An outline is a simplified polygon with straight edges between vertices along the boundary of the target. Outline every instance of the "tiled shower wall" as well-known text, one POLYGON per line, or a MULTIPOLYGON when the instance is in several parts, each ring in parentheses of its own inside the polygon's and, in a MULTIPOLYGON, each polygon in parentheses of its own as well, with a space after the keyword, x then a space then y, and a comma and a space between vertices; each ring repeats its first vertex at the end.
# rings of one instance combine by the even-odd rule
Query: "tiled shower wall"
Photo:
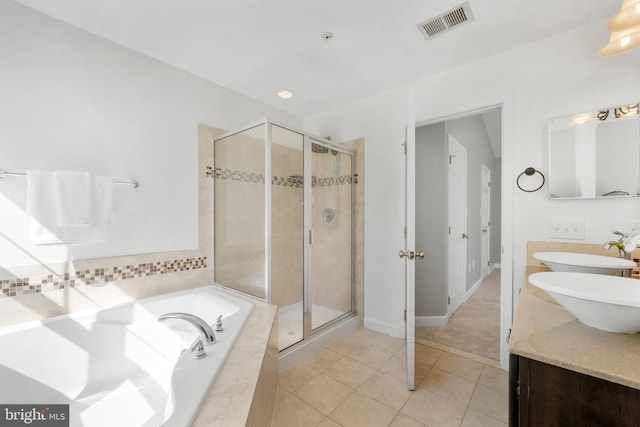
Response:
POLYGON ((339 153, 335 156, 329 153, 312 153, 312 173, 317 176, 313 188, 312 212, 314 240, 312 250, 312 303, 343 313, 351 311, 352 297, 351 283, 352 277, 352 175, 350 157, 339 153), (329 209, 335 214, 332 219, 324 216, 324 212, 329 209))
POLYGON ((212 148, 211 139, 224 131, 205 125, 198 125, 198 170, 199 204, 198 208, 199 234, 198 249, 184 251, 80 260, 54 264, 38 263, 35 258, 33 265, 17 266, 0 265, 0 326, 12 324, 116 304, 169 292, 201 286, 213 281, 212 247, 213 243, 213 180, 206 176, 207 166, 211 166, 212 148))

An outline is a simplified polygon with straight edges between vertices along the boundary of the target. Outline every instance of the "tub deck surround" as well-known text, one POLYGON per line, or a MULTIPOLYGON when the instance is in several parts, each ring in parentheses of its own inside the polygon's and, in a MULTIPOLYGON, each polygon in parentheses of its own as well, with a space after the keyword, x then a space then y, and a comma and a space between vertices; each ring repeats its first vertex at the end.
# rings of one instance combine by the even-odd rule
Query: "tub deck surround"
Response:
MULTIPOLYGON (((637 389, 640 389, 640 334, 628 334, 608 332, 584 325, 544 292, 527 282, 523 287, 519 299, 517 312, 512 329, 509 349, 511 353, 637 389)), ((527 276, 531 273, 548 270, 530 265, 527 269, 527 276)))
POLYGON ((11 383, 11 387, 0 387, 0 400, 4 403, 53 403, 70 404, 70 419, 73 426, 109 426, 113 425, 183 427, 191 424, 228 354, 233 352, 234 343, 256 303, 236 297, 213 286, 199 288, 146 299, 98 311, 69 315, 3 328, 0 332, 0 375, 4 384, 11 383), (186 322, 170 319, 163 323, 158 321, 159 316, 172 310, 195 314, 213 325, 217 316, 222 315, 225 331, 218 333, 216 344, 206 347, 207 356, 199 360, 193 359, 188 352, 180 358, 181 350, 189 347, 199 336, 195 328, 186 322))
POLYGON ((278 381, 278 334, 277 307, 239 294, 238 298, 253 303, 253 309, 232 350, 228 356, 218 377, 201 405, 200 412, 191 427, 261 427, 270 424, 273 415, 278 381))

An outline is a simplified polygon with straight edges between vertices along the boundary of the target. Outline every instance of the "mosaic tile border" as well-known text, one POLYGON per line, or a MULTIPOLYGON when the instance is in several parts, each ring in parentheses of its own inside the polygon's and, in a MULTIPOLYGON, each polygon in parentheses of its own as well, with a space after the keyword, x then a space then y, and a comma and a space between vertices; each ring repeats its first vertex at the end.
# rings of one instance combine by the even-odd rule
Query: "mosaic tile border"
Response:
POLYGON ((254 173, 242 171, 227 169, 215 168, 214 175, 216 179, 229 179, 234 181, 238 181, 254 183, 264 183, 265 179, 264 174, 254 173))
MULTIPOLYGON (((264 176, 265 175, 227 169, 215 168, 214 176, 216 179, 231 180, 250 183, 265 183, 264 176)), ((345 175, 335 177, 328 177, 322 178, 312 177, 312 187, 325 187, 339 185, 348 185, 353 183, 357 183, 357 176, 345 175)), ((297 176, 283 177, 273 176, 271 181, 273 185, 295 188, 302 188, 304 183, 303 176, 297 176)), ((208 172, 206 176, 210 176, 208 172)))
POLYGON ((111 267, 76 271, 75 274, 52 275, 4 280, 0 280, 0 298, 14 297, 20 295, 47 292, 71 287, 101 285, 131 279, 198 269, 207 268, 207 256, 201 257, 180 259, 111 267))

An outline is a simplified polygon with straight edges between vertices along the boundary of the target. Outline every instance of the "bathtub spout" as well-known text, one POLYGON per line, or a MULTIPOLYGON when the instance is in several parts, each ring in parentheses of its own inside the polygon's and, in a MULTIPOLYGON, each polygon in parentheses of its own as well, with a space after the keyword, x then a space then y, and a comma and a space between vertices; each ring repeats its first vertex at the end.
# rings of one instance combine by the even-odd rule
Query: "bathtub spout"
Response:
MULTIPOLYGON (((210 326, 204 320, 199 317, 186 313, 178 312, 174 312, 165 314, 159 317, 159 321, 163 321, 169 319, 181 319, 186 321, 190 323, 195 326, 199 333, 205 346, 214 344, 216 340, 214 332, 210 326)), ((191 351, 195 351, 195 346, 191 350, 191 351)))

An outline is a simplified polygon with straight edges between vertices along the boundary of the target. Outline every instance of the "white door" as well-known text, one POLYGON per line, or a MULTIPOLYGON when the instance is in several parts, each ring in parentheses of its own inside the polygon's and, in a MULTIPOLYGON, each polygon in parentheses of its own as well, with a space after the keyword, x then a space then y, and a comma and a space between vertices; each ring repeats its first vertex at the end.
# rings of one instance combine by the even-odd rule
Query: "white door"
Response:
POLYGON ((464 301, 466 290, 466 257, 468 233, 466 228, 467 218, 467 186, 466 182, 467 168, 467 149, 452 136, 448 135, 448 217, 449 221, 448 258, 448 278, 449 304, 448 315, 453 314, 464 301))
POLYGON ((404 177, 405 187, 405 227, 404 231, 405 243, 404 249, 400 250, 400 257, 404 259, 405 267, 405 329, 407 357, 407 386, 410 391, 415 389, 415 364, 415 265, 416 253, 414 248, 415 244, 415 97, 414 90, 410 89, 408 99, 408 117, 405 132, 405 140, 403 146, 405 157, 404 177))
POLYGON ((481 166, 481 210, 480 214, 481 218, 481 279, 484 280, 490 272, 490 234, 491 229, 490 218, 490 209, 491 191, 490 187, 491 177, 491 170, 483 164, 481 166))

